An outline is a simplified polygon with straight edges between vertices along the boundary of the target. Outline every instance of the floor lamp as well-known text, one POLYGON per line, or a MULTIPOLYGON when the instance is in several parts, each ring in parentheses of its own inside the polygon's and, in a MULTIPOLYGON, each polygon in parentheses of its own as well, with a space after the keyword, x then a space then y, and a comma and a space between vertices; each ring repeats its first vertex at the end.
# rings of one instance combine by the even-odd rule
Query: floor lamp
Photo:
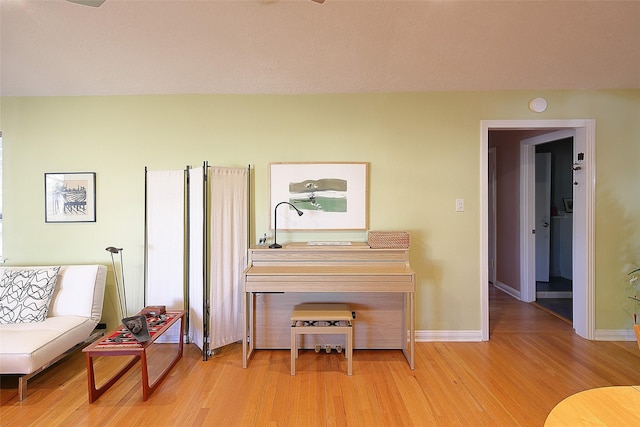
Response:
POLYGON ((121 318, 124 318, 128 316, 128 311, 127 306, 125 284, 124 278, 123 261, 122 253, 124 248, 116 248, 111 246, 106 248, 106 249, 111 255, 112 262, 118 297, 120 311, 121 313, 121 318), (121 281, 118 280, 118 273, 116 268, 114 254, 120 254, 120 275, 121 281))

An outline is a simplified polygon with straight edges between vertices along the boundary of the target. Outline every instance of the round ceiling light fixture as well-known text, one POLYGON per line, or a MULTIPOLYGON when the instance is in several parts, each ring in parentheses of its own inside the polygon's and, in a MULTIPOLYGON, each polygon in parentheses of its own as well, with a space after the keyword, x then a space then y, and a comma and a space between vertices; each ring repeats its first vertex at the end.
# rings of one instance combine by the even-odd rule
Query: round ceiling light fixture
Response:
POLYGON ((530 100, 528 106, 530 110, 530 111, 538 113, 544 112, 547 108, 547 102, 545 98, 539 97, 537 97, 530 100))

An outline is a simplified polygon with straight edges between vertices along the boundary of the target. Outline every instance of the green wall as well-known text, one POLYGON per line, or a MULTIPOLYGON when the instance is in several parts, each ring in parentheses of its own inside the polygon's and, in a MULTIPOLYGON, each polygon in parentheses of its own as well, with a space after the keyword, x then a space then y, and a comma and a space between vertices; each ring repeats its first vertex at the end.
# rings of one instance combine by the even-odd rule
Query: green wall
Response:
MULTIPOLYGON (((624 291, 627 270, 640 262, 640 90, 610 91, 535 91, 454 92, 409 94, 283 95, 176 95, 84 97, 6 97, 1 100, 0 123, 4 146, 4 255, 8 264, 102 263, 110 267, 105 317, 110 323, 115 321, 115 296, 111 260, 105 246, 124 247, 124 261, 130 310, 142 307, 144 207, 144 170, 184 169, 186 165, 201 166, 204 160, 215 166, 254 167, 253 240, 268 231, 268 162, 351 161, 370 162, 370 230, 405 230, 411 233, 411 264, 417 274, 417 329, 425 331, 478 331, 480 327, 480 120, 596 119, 596 329, 623 329, 629 327, 624 291), (43 177, 44 172, 97 172, 97 223, 44 224, 43 177), (528 100, 543 95, 550 103, 546 112, 539 114, 528 111, 528 100), (465 198, 465 212, 457 214, 454 210, 456 198, 465 198)), ((278 242, 329 239, 366 241, 365 232, 331 233, 278 232, 278 242)))

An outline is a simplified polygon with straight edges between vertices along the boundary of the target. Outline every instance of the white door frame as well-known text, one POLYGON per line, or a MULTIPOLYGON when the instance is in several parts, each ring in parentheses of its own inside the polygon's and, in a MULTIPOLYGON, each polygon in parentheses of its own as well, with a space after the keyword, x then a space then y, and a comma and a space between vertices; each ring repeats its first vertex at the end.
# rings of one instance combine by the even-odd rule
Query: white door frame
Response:
MULTIPOLYGON (((481 120, 480 186, 481 206, 480 218, 481 232, 480 264, 481 270, 480 280, 481 298, 481 328, 482 340, 489 340, 488 259, 488 144, 489 130, 512 129, 568 130, 574 133, 574 152, 584 153, 584 160, 579 164, 580 168, 574 174, 574 180, 580 184, 574 188, 573 245, 574 285, 574 316, 573 325, 577 334, 586 339, 594 339, 595 334, 594 245, 595 179, 595 119, 570 119, 567 120, 481 120)), ((524 254, 528 250, 533 250, 530 244, 531 222, 530 214, 526 208, 521 214, 521 275, 528 277, 536 272, 524 259, 530 260, 535 252, 524 254)), ((521 169, 534 168, 534 154, 530 157, 524 154, 529 150, 521 150, 521 169)), ((521 188, 521 198, 530 199, 533 195, 531 185, 521 188)), ((526 301, 530 296, 530 286, 520 292, 526 301)), ((535 297, 535 276, 533 276, 533 291, 535 297)))

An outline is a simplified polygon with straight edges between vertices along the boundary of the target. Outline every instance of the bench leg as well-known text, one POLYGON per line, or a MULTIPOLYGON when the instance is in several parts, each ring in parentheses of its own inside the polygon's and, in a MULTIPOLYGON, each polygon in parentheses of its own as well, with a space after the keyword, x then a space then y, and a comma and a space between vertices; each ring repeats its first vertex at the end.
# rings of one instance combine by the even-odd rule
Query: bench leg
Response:
POLYGON ((296 331, 296 327, 292 325, 291 330, 291 353, 290 357, 291 359, 291 375, 295 377, 295 364, 298 357, 298 335, 303 334, 303 335, 310 334, 310 335, 317 334, 338 334, 342 333, 345 334, 346 340, 345 356, 347 359, 347 375, 352 376, 353 342, 353 330, 351 324, 347 327, 342 327, 340 331, 336 331, 328 329, 313 331, 309 330, 309 332, 306 327, 299 327, 296 331))

